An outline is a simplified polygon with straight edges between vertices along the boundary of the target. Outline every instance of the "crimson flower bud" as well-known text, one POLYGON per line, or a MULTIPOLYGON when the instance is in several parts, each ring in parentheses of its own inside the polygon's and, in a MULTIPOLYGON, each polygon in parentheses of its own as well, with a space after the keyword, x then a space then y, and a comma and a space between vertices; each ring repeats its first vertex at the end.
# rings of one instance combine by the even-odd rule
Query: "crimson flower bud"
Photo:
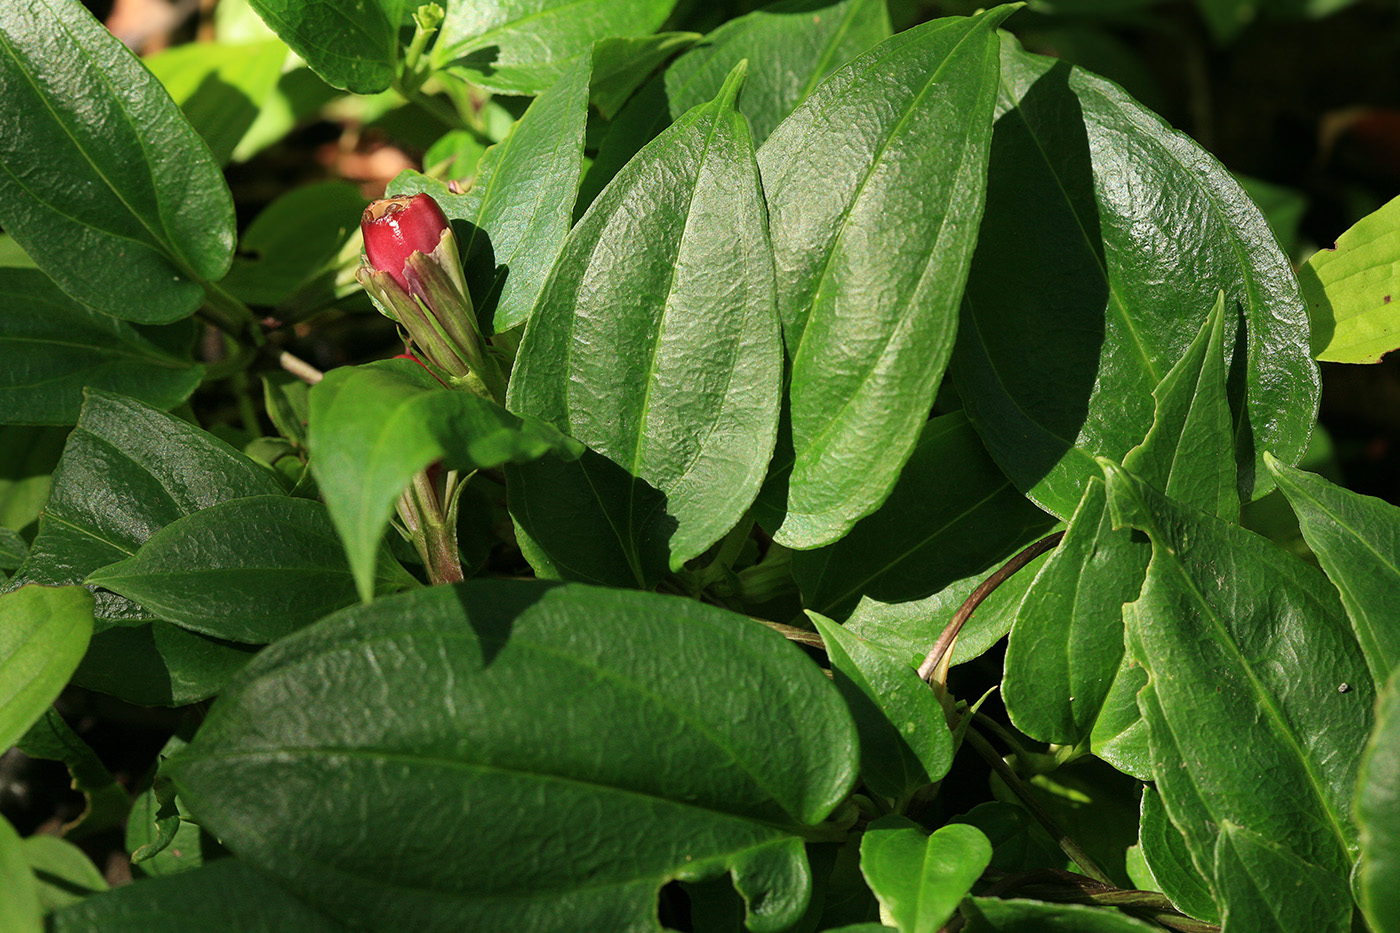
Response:
POLYGON ((378 200, 370 204, 363 213, 361 224, 367 260, 371 268, 387 273, 405 291, 414 292, 405 273, 406 262, 416 252, 430 254, 437 248, 449 223, 436 201, 425 192, 412 196, 401 196, 378 200))

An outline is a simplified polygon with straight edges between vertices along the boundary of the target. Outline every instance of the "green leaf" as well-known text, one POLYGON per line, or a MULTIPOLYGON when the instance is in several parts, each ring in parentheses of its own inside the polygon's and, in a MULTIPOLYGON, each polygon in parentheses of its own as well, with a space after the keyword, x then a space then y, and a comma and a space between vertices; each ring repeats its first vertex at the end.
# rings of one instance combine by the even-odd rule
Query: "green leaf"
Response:
POLYGON ((135 621, 128 619, 119 625, 99 631, 94 635, 88 651, 73 678, 75 684, 120 698, 126 702, 141 706, 182 707, 217 694, 228 681, 256 652, 256 648, 211 638, 163 621, 135 621))
POLYGON ((646 929, 655 923, 657 889, 671 879, 700 880, 733 869, 735 886, 750 904, 750 930, 781 931, 803 914, 811 886, 802 841, 838 835, 819 825, 846 796, 855 780, 856 734, 841 698, 807 657, 776 633, 732 613, 670 596, 530 582, 477 581, 413 591, 339 613, 266 649, 224 693, 190 745, 166 765, 189 809, 237 855, 272 873, 326 912, 375 928, 404 923, 425 929, 646 929), (413 855, 385 860, 386 850, 413 855))
POLYGON ((1157 789, 1173 824, 1181 830, 1194 863, 1217 891, 1242 879, 1224 876, 1215 856, 1218 828, 1227 821, 1260 835, 1324 871, 1346 878, 1358 842, 1348 809, 1357 771, 1356 752, 1368 734, 1374 692, 1366 664, 1334 590, 1321 572, 1244 529, 1174 503, 1122 469, 1103 460, 1114 523, 1141 529, 1152 539, 1153 555, 1139 599, 1123 608, 1130 652, 1149 675, 1137 702, 1148 728, 1157 789))
POLYGON ((1231 42, 1248 26, 1256 19, 1262 7, 1269 5, 1268 0, 1195 0, 1195 4, 1216 43, 1221 45, 1231 42))
POLYGON ((27 731, 16 746, 30 758, 58 761, 64 764, 72 778, 72 788, 85 797, 85 811, 63 827, 66 833, 85 835, 109 829, 124 822, 130 807, 129 795, 87 742, 80 738, 54 708, 50 707, 27 731))
POLYGON ((319 0, 311 4, 304 0, 248 0, 266 24, 328 84, 359 94, 374 94, 385 90, 391 85, 399 57, 399 32, 405 5, 404 0, 319 0))
POLYGON ((27 537, 31 536, 49 493, 52 471, 57 466, 69 429, 54 427, 0 426, 0 525, 20 532, 27 537))
POLYGON ((632 0, 623 4, 606 0, 477 0, 448 4, 446 18, 431 55, 437 68, 449 67, 474 84, 499 94, 539 95, 570 71, 578 57, 590 52, 596 39, 639 36, 655 31, 666 19, 676 0, 632 0))
POLYGON ((545 461, 509 472, 511 509, 525 554, 540 573, 622 585, 645 585, 697 556, 735 526, 756 495, 771 457, 777 426, 782 361, 766 220, 756 164, 744 119, 732 109, 743 71, 736 70, 715 102, 694 109, 645 148, 609 185, 570 234, 522 341, 510 383, 508 407, 540 418, 588 445, 591 454, 569 465, 545 461))
POLYGON ((1373 933, 1395 933, 1400 930, 1400 668, 1396 666, 1378 700, 1375 727, 1363 755, 1359 780, 1353 803, 1355 818, 1361 833, 1361 861, 1355 885, 1359 902, 1373 933))
MULTIPOLYGON (((703 38, 700 34, 689 32, 666 32, 648 36, 606 38, 596 42, 593 53, 593 73, 590 82, 590 100, 607 120, 612 120, 635 91, 663 63, 674 55, 687 49, 703 38)), ((708 94, 694 101, 697 106, 713 98, 729 69, 719 75, 720 82, 708 94)), ((674 115, 679 116, 688 106, 674 115)))
POLYGON ((958 308, 981 214, 997 65, 996 26, 1015 8, 1005 5, 975 17, 938 19, 888 39, 828 78, 773 132, 758 154, 770 214, 780 310, 790 369, 791 453, 785 435, 764 500, 781 523, 768 522, 777 542, 800 550, 832 543, 883 502, 915 446, 952 349, 958 308))
POLYGON ((450 219, 464 222, 457 236, 468 282, 485 332, 504 332, 524 322, 530 315, 568 234, 582 166, 591 61, 584 57, 531 105, 500 142, 485 151, 473 186, 464 194, 453 194, 444 183, 417 173, 404 172, 389 187, 390 194, 414 194, 425 191, 433 195, 450 219))
POLYGON ((1346 877, 1325 871, 1301 859, 1290 851, 1226 820, 1221 826, 1215 853, 1217 894, 1223 904, 1221 925, 1225 931, 1242 930, 1252 933, 1291 933, 1301 928, 1322 933, 1346 933, 1351 930, 1353 909, 1346 877))
POLYGON ((1393 298, 1400 298, 1400 197, 1363 218, 1337 238, 1334 248, 1320 250, 1298 269, 1311 326, 1311 348, 1315 359, 1328 362, 1373 363, 1400 345, 1400 305, 1392 305, 1393 298))
MULTIPOLYGON (((325 506, 316 501, 278 496, 260 496, 227 501, 171 522, 146 541, 133 557, 100 568, 85 580, 137 602, 156 617, 206 635, 238 642, 265 645, 357 600, 356 587, 342 545, 325 506)), ((374 592, 391 592, 419 585, 383 548, 372 567, 374 592)))
POLYGON ((168 49, 145 60, 145 64, 161 82, 194 128, 208 144, 216 162, 222 166, 229 161, 235 148, 256 119, 264 103, 276 87, 288 54, 287 45, 275 40, 248 43, 194 42, 168 49))
POLYGON ((278 314, 298 318, 329 303, 343 291, 337 279, 342 270, 340 261, 348 239, 356 232, 366 201, 357 188, 344 182, 328 181, 295 188, 278 198, 260 212, 240 237, 239 251, 222 286, 234 296, 250 304, 278 308, 278 314))
POLYGON ((200 933, 284 933, 290 929, 303 933, 344 933, 345 927, 306 905, 259 872, 236 859, 225 858, 193 871, 122 886, 55 912, 50 919, 49 933, 200 933))
POLYGON ((792 567, 806 606, 838 619, 849 614, 863 596, 884 602, 900 602, 923 598, 969 575, 985 575, 1016 552, 1047 533, 1055 521, 1023 497, 992 462, 967 419, 960 411, 929 420, 922 429, 916 446, 884 505, 861 521, 842 539, 826 547, 794 553, 792 567))
POLYGON ((45 914, 80 901, 89 896, 108 890, 108 884, 86 853, 71 842, 58 837, 44 834, 36 834, 23 840, 22 851, 34 874, 41 907, 45 914))
MULTIPOLYGON (((979 573, 956 581, 929 598, 899 603, 886 603, 864 596, 845 624, 845 628, 863 637, 900 650, 917 666, 932 647, 952 616, 989 573, 979 573)), ((955 645, 952 661, 954 665, 965 663, 981 655, 1009 632, 1018 606, 1047 557, 1042 554, 986 597, 964 626, 955 645)))
POLYGON ((0 888, 6 895, 0 899, 0 928, 10 933, 43 933, 45 927, 37 883, 27 858, 22 840, 7 819, 0 815, 0 888))
POLYGON ((309 421, 309 385, 285 372, 266 374, 262 376, 263 394, 267 415, 281 436, 289 441, 300 450, 304 450, 307 442, 307 425, 309 421))
POLYGON ((1109 82, 1056 60, 1024 53, 1008 36, 1002 49, 1002 96, 993 133, 987 201, 952 368, 963 403, 992 455, 1022 491, 1047 510, 1066 518, 1081 499, 1085 483, 1100 475, 1094 455, 1119 460, 1147 435, 1156 413, 1152 391, 1191 344, 1223 289, 1239 493, 1246 500, 1265 494, 1272 483, 1260 459, 1267 448, 1293 463, 1305 448, 1317 406, 1319 379, 1306 347, 1306 324, 1295 279, 1263 217, 1226 170, 1188 138, 1172 130, 1109 82), (1232 326, 1239 308, 1244 328, 1232 326))
POLYGON ((1208 883, 1193 863, 1182 834, 1170 821, 1159 794, 1153 786, 1143 786, 1140 816, 1139 835, 1142 856, 1155 883, 1180 911, 1203 921, 1219 924, 1220 915, 1208 883))
POLYGON ((692 107, 710 100, 718 91, 729 71, 742 59, 750 62, 748 77, 737 109, 748 118, 755 145, 761 145, 778 125, 831 73, 892 34, 884 0, 783 0, 729 21, 705 36, 703 43, 679 58, 666 70, 664 79, 671 117, 677 118, 692 107))
POLYGON ((1002 686, 1007 711, 1016 727, 1037 740, 1075 746, 1088 740, 1102 717, 1120 710, 1131 721, 1137 719, 1136 693, 1113 689, 1121 678, 1132 676, 1124 664, 1124 633, 1121 605, 1137 597, 1151 552, 1144 542, 1133 541, 1129 532, 1112 528, 1103 481, 1090 481, 1061 541, 1041 569, 1017 609, 1007 648, 1002 686))
POLYGON ((882 915, 893 919, 901 933, 937 933, 950 918, 991 860, 993 848, 981 831, 967 824, 955 823, 944 826, 930 835, 911 821, 901 816, 887 816, 872 823, 861 840, 861 871, 882 905, 882 915))
POLYGON ((6 102, 7 131, 0 135, 0 223, 63 291, 90 308, 119 318, 146 323, 168 323, 190 315, 204 298, 201 280, 218 280, 228 268, 234 241, 234 211, 229 191, 209 150, 152 74, 76 0, 38 0, 0 5, 0 98, 6 102))
POLYGON ((4 526, 0 526, 0 569, 13 569, 21 565, 28 552, 28 543, 16 532, 4 526))
POLYGON ((418 365, 408 360, 332 370, 312 391, 309 439, 312 469, 344 547, 361 599, 369 600, 382 573, 379 569, 381 543, 396 501, 416 473, 441 459, 445 469, 474 470, 540 457, 551 451, 564 456, 577 455, 577 444, 538 421, 518 418, 488 400, 464 391, 444 389, 418 365))
POLYGON ((815 612, 808 615, 823 639, 832 667, 835 685, 847 702, 859 732, 862 780, 871 791, 898 801, 912 791, 942 779, 951 765, 954 751, 952 737, 940 703, 912 665, 815 612))
POLYGON ((0 292, 8 301, 5 315, 0 316, 0 409, 11 424, 73 424, 77 419, 85 386, 129 395, 166 410, 186 400, 204 376, 204 368, 194 363, 187 354, 177 355, 148 338, 146 334, 129 324, 85 308, 61 292, 49 278, 35 269, 0 269, 0 292))
POLYGON ((0 747, 7 749, 16 743, 43 714, 65 686, 85 651, 93 628, 93 599, 87 592, 77 587, 58 588, 25 586, 0 596, 0 747))
POLYGON ((963 929, 968 933, 1155 933, 1160 933, 1160 927, 1128 916, 1112 908, 1086 906, 1075 904, 1056 904, 1039 901, 975 897, 963 902, 962 911, 969 921, 963 929))
POLYGON ((1376 684, 1383 683, 1400 663, 1400 633, 1395 624, 1400 583, 1400 509, 1386 502, 1341 488, 1314 474, 1303 472, 1270 458, 1266 462, 1299 521, 1305 540, 1339 592, 1376 684))

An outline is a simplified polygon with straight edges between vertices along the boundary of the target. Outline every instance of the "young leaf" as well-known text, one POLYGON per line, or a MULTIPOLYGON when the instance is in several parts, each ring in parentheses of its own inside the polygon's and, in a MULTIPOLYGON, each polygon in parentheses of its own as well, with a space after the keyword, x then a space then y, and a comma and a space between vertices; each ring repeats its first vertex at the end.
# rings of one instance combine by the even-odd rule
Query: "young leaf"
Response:
POLYGON ((655 31, 666 19, 677 0, 632 0, 623 4, 607 0, 476 0, 470 3, 451 3, 432 54, 436 68, 451 68, 475 85, 500 94, 540 95, 576 65, 576 60, 590 52, 596 39, 639 36, 655 31))
POLYGON ((1159 794, 1152 785, 1143 786, 1139 828, 1141 853, 1158 890, 1162 891, 1180 911, 1203 921, 1219 924, 1220 916, 1209 885, 1194 864, 1181 832, 1171 823, 1159 794))
POLYGON ((1048 533, 1055 521, 1023 497, 992 462, 964 414, 956 412, 929 420, 887 500, 878 510, 860 521, 844 538, 825 547, 793 554, 793 572, 806 606, 838 619, 851 613, 863 595, 880 601, 897 602, 923 598, 968 575, 984 575, 1025 546, 1048 533))
POLYGON ((1160 933, 1160 927, 1134 918, 1111 908, 1086 906, 1077 904, 1057 904, 1040 901, 975 897, 963 902, 962 911, 969 921, 963 929, 968 933, 1160 933))
POLYGON ((405 0, 319 0, 311 4, 302 0, 249 0, 250 4, 267 25, 328 84, 359 94, 375 94, 391 87, 399 57, 399 33, 406 5, 405 0))
POLYGON ((287 46, 275 39, 248 43, 194 42, 177 46, 145 59, 146 65, 161 82, 194 128, 206 142, 218 165, 226 164, 240 141, 256 119, 266 100, 276 87, 288 54, 287 46))
POLYGON ((0 899, 0 928, 13 933, 43 933, 45 927, 37 884, 23 847, 23 841, 7 819, 0 815, 0 888, 6 895, 0 899))
POLYGON ((1305 540, 1340 593, 1375 683, 1382 684, 1400 664, 1400 630, 1395 623, 1400 611, 1400 509, 1386 502, 1338 487, 1317 475, 1295 469, 1270 457, 1266 462, 1299 521, 1305 540))
POLYGON ((64 827, 65 832, 99 832, 125 821, 129 808, 129 798, 126 791, 88 743, 79 737, 56 710, 50 707, 27 731, 16 745, 27 757, 62 762, 72 778, 72 788, 84 796, 86 805, 84 812, 64 827))
POLYGON ((23 840, 22 851, 34 875, 41 907, 45 914, 108 890, 108 884, 86 853, 71 842, 59 837, 38 833, 23 840))
POLYGON ((1400 285, 1396 278, 1400 265, 1400 197, 1363 218, 1337 238, 1334 248, 1317 251, 1298 271, 1311 325, 1311 346, 1314 357, 1324 362, 1373 363, 1400 345, 1400 306, 1392 302, 1400 297, 1400 285))
POLYGON ((692 107, 713 99, 730 70, 745 58, 751 63, 738 110, 748 118, 755 145, 761 145, 776 127, 832 72, 891 35, 885 0, 781 0, 727 22, 704 37, 703 43, 680 57, 665 72, 664 81, 671 117, 677 118, 692 107))
MULTIPOLYGON (((258 644, 270 643, 338 609, 355 603, 358 594, 342 545, 325 506, 315 501, 277 495, 230 500, 174 521, 149 538, 132 557, 100 568, 85 580, 137 602, 156 617, 206 635, 238 642, 258 644)), ((417 586, 417 582, 382 548, 373 567, 373 591, 386 593, 417 586)))
POLYGON ((1090 737, 1111 699, 1133 719, 1137 718, 1135 693, 1112 690, 1119 677, 1130 676, 1124 662, 1123 604, 1137 597, 1150 555, 1150 547, 1133 540, 1129 532, 1112 528, 1103 481, 1090 481, 1065 535, 1038 574, 1017 609, 1007 648, 1002 688, 1007 710, 1014 724, 1026 734, 1041 741, 1077 746, 1090 737))
POLYGON ((90 933, 99 929, 105 933, 190 933, 194 931, 236 930, 240 933, 285 933, 290 929, 303 933, 345 933, 343 925, 312 909, 259 872, 236 859, 225 858, 181 874, 129 884, 89 898, 55 912, 49 920, 48 933, 90 933))
POLYGON ((900 816, 888 816, 872 822, 861 842, 861 870, 888 916, 895 921, 901 933, 937 933, 950 918, 992 859, 992 846, 976 827, 960 823, 949 824, 928 835, 912 821, 900 816))
POLYGON ((591 455, 571 464, 541 463, 510 471, 510 507, 526 554, 542 573, 627 585, 644 585, 700 554, 736 524, 755 497, 771 456, 777 427, 782 350, 774 303, 772 260, 757 170, 744 119, 732 109, 743 75, 737 68, 716 100, 690 112, 649 145, 618 175, 572 231, 521 343, 507 398, 510 409, 541 418, 590 446, 591 455))
POLYGON ((205 371, 187 356, 173 354, 130 324, 87 309, 61 292, 46 275, 34 269, 0 268, 0 294, 8 301, 6 314, 0 316, 0 410, 11 424, 72 424, 77 420, 85 386, 132 396, 158 408, 168 409, 184 401, 198 385, 205 371))
POLYGON ((912 791, 941 780, 951 766, 954 749, 951 735, 940 703, 913 666, 895 657, 886 649, 859 637, 815 612, 808 615, 822 636, 831 662, 835 684, 845 699, 855 720, 860 739, 862 780, 873 792, 897 801, 912 791))
POLYGON ((487 149, 472 187, 465 194, 453 194, 444 183, 417 173, 403 173, 389 185, 390 195, 433 194, 449 219, 466 222, 458 237, 468 283, 484 330, 500 333, 523 323, 529 317, 568 234, 581 171, 591 69, 590 60, 586 56, 532 103, 499 144, 487 149))
POLYGON ((1355 816, 1361 832, 1361 859, 1356 885, 1359 902, 1373 933, 1395 933, 1400 930, 1400 667, 1395 667, 1378 701, 1375 727, 1364 752, 1359 780, 1353 804, 1355 816))
POLYGON ((1007 36, 1001 58, 1002 99, 993 133, 987 201, 952 370, 965 407, 992 455, 1022 491, 1058 517, 1071 514, 1090 479, 1100 475, 1094 455, 1119 460, 1149 432, 1155 413, 1152 391, 1186 350, 1223 289, 1230 384, 1239 493, 1246 500, 1265 494, 1272 483, 1260 459, 1267 448, 1291 463, 1301 455, 1314 420, 1320 383, 1306 345, 1307 328, 1295 279, 1263 217, 1221 165, 1107 81, 1059 61, 1025 53, 1007 36), (1243 310, 1243 332, 1232 326, 1235 307, 1243 310))
POLYGON ((1358 842, 1348 809, 1357 771, 1356 750, 1368 735, 1374 690, 1361 652, 1332 586, 1320 572, 1245 529, 1179 506, 1119 467, 1103 460, 1114 521, 1147 532, 1154 553, 1138 600, 1123 607, 1130 651, 1150 676, 1137 701, 1148 728, 1157 788, 1173 824, 1181 830, 1195 865, 1220 890, 1242 880, 1225 876, 1215 857, 1219 827, 1228 821, 1260 835, 1324 871, 1346 878, 1358 842))
POLYGON ((1252 933, 1292 933, 1301 927, 1320 933, 1346 933, 1352 929, 1353 908, 1346 877, 1325 871, 1301 859, 1292 852, 1226 820, 1221 826, 1214 855, 1218 896, 1223 905, 1222 926, 1224 930, 1246 930, 1252 933))
POLYGON ((811 887, 802 840, 831 836, 820 824, 845 797, 856 778, 856 732, 842 700, 813 664, 778 634, 731 613, 675 597, 532 582, 474 581, 413 591, 342 612, 270 646, 223 695, 191 744, 165 765, 190 810, 237 855, 280 878, 321 910, 374 928, 407 923, 419 929, 645 929, 655 924, 657 890, 670 879, 702 880, 732 870, 753 930, 784 930, 802 915, 811 887))
POLYGON ((552 452, 565 456, 577 455, 578 445, 543 423, 518 418, 491 402, 467 392, 442 388, 418 365, 408 360, 332 370, 311 392, 310 446, 312 470, 349 559, 349 564, 362 600, 371 599, 378 579, 381 543, 397 500, 415 473, 440 460, 446 469, 473 470, 536 458, 552 452))
POLYGON ((57 588, 26 586, 0 596, 0 747, 7 749, 14 745, 44 713, 65 686, 86 650, 93 626, 93 598, 79 586, 57 588))
POLYGON ((790 367, 791 452, 782 453, 763 497, 776 541, 801 550, 832 543, 884 501, 916 443, 952 348, 957 311, 981 216, 996 82, 996 27, 1014 8, 1005 5, 975 17, 938 19, 888 39, 826 79, 769 137, 758 154, 772 225, 779 308, 790 367))
POLYGON ((63 291, 90 308, 119 318, 146 323, 169 323, 191 314, 203 299, 201 280, 218 280, 228 268, 234 243, 234 213, 229 191, 208 149, 152 74, 76 0, 38 0, 0 5, 0 98, 6 102, 6 131, 0 135, 0 223, 63 291))

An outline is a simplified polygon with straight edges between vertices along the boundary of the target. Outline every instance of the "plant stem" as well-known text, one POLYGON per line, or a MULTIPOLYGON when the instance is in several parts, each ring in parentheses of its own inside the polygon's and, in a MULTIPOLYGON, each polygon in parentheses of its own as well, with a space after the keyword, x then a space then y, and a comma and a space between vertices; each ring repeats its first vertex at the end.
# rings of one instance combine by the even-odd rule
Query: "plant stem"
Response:
POLYGON ((431 585, 459 582, 465 579, 459 555, 455 525, 444 511, 435 483, 426 469, 416 473, 411 483, 401 496, 398 503, 398 513, 409 532, 409 537, 423 561, 431 585))
POLYGON ((1113 886, 1105 871, 1060 827, 1057 821, 1024 784, 1015 772, 983 737, 972 728, 968 728, 965 734, 965 740, 992 768, 1021 802, 1052 836, 1063 851, 1088 876, 1106 885, 1113 886))
POLYGON ((202 309, 201 317, 222 331, 235 338, 249 337, 256 346, 262 346, 264 339, 257 326, 257 318, 248 306, 213 282, 201 281, 205 294, 205 302, 202 309))
POLYGON ((947 665, 943 662, 949 659, 960 630, 976 609, 995 589, 1037 557, 1056 546, 1063 537, 1064 532, 1060 531, 1045 537, 1024 549, 977 586, 955 613, 945 629, 918 669, 919 676, 926 681, 931 681, 941 666, 946 676, 947 665))
POLYGON ((314 385, 320 382, 324 377, 324 373, 305 361, 286 351, 282 351, 278 357, 279 365, 286 371, 309 385, 314 385))

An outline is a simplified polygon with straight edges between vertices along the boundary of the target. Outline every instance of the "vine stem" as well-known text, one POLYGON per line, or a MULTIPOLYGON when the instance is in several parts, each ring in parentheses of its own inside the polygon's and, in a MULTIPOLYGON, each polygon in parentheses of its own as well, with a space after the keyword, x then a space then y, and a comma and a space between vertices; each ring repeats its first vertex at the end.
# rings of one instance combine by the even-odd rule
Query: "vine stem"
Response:
POLYGON ((1023 804, 1051 835, 1060 847, 1088 877, 1112 887, 1113 883, 1104 870, 1063 829, 1058 822, 1031 792, 1021 779, 981 734, 969 727, 965 734, 965 740, 991 767, 1023 804))
POLYGON ((936 678, 940 681, 946 679, 947 664, 960 630, 976 609, 995 589, 1037 557, 1056 546, 1063 537, 1064 532, 1060 531, 1045 537, 1022 550, 975 588, 955 613, 918 669, 919 678, 930 682, 941 670, 943 676, 936 678))

